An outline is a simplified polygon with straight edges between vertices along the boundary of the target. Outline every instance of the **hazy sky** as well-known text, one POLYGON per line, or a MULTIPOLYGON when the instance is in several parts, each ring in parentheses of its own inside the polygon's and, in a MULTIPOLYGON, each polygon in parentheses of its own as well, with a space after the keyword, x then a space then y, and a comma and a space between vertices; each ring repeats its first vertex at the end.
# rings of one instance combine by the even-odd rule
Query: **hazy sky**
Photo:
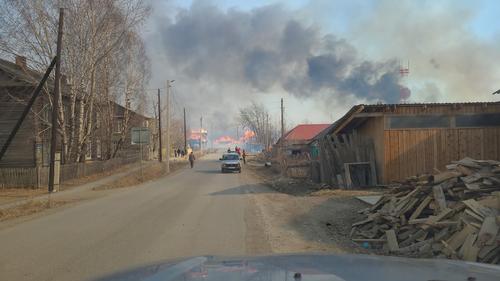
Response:
POLYGON ((500 1, 334 1, 328 0, 258 1, 168 1, 152 0, 153 12, 144 29, 144 37, 153 69, 150 88, 163 87, 166 79, 175 79, 174 102, 176 114, 186 105, 192 128, 197 127, 200 115, 217 131, 235 131, 237 109, 254 101, 265 103, 271 113, 271 119, 277 123, 279 119, 279 98, 285 98, 286 119, 290 125, 304 122, 317 123, 331 123, 344 114, 349 108, 358 103, 399 102, 400 87, 408 87, 411 92, 410 102, 490 101, 497 97, 490 94, 500 86, 500 1), (406 64, 410 62, 410 76, 401 80, 398 73, 400 63, 406 64))

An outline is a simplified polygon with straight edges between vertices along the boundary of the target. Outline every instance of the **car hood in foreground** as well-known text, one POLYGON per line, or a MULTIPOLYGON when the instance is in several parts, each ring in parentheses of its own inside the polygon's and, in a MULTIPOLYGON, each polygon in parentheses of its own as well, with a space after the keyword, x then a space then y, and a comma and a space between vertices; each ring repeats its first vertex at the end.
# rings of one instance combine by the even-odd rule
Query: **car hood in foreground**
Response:
POLYGON ((222 163, 225 164, 239 164, 239 160, 223 160, 222 163))
POLYGON ((279 280, 302 281, 312 280, 317 281, 325 280, 336 281, 344 280, 349 281, 370 281, 443 280, 473 280, 478 281, 499 280, 500 272, 499 266, 459 261, 436 259, 416 259, 380 256, 356 255, 332 255, 311 254, 307 255, 287 255, 241 258, 221 258, 206 256, 187 259, 174 263, 166 263, 153 265, 106 277, 98 280, 143 280, 154 281, 177 280, 192 281, 196 280, 241 281, 246 280, 275 281, 279 280))

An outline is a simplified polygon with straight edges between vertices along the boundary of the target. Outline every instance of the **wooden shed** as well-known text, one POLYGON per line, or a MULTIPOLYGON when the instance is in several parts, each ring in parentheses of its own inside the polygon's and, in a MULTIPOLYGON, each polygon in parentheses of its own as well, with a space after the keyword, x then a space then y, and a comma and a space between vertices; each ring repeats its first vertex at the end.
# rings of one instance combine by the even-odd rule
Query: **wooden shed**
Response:
POLYGON ((337 150, 342 147, 353 151, 352 155, 358 159, 341 160, 334 175, 327 178, 323 176, 321 180, 336 184, 346 179, 346 172, 341 162, 355 162, 359 160, 364 163, 373 162, 374 171, 378 183, 387 183, 403 179, 409 176, 425 173, 433 173, 445 169, 445 165, 452 161, 467 158, 500 160, 500 102, 476 102, 469 103, 395 104, 357 105, 331 126, 326 134, 321 134, 312 143, 317 145, 322 141, 327 141, 328 145, 321 145, 319 155, 322 173, 326 168, 334 169, 332 162, 339 162, 337 150), (359 156, 359 145, 365 146, 368 150, 364 157, 359 156))

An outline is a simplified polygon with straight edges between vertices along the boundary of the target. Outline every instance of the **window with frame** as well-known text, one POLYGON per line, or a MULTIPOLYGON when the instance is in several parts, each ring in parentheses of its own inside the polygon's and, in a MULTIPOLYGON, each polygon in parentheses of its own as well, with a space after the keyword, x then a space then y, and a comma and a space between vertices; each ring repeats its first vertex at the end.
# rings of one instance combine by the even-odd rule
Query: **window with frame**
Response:
POLYGON ((388 125, 390 129, 420 128, 446 128, 450 127, 450 116, 440 115, 422 115, 420 116, 392 116, 388 118, 389 120, 388 125))
POLYGON ((455 116, 455 123, 456 127, 500 127, 500 113, 487 113, 483 114, 479 114, 459 115, 455 116))

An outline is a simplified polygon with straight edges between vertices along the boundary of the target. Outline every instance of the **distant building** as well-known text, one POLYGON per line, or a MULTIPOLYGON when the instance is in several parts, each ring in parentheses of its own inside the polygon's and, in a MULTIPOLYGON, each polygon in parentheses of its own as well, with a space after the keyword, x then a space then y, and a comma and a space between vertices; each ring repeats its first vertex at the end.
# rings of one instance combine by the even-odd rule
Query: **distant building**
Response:
POLYGON ((312 176, 310 148, 309 144, 313 138, 323 130, 329 126, 329 124, 301 124, 292 129, 282 136, 272 148, 272 155, 275 162, 279 168, 280 172, 290 177, 301 178, 307 178, 312 176))
POLYGON ((278 140, 275 146, 277 148, 285 155, 298 155, 310 152, 309 144, 311 140, 329 126, 331 124, 300 124, 295 127, 286 133, 278 140))
POLYGON ((208 144, 207 137, 208 131, 205 129, 200 129, 196 130, 191 130, 188 137, 187 141, 190 147, 194 150, 199 150, 200 148, 200 137, 201 139, 201 144, 205 149, 207 146, 207 142, 208 144))

